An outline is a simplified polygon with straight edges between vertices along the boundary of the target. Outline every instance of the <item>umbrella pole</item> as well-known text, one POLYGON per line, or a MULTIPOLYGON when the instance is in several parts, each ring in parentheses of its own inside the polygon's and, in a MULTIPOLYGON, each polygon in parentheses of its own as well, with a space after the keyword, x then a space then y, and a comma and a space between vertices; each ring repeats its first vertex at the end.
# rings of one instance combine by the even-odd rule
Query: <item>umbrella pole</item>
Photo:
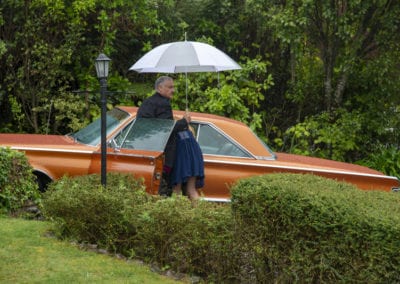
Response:
POLYGON ((185 72, 185 77, 186 85, 185 89, 186 97, 186 106, 185 110, 188 111, 188 85, 187 72, 185 72))
MULTIPOLYGON (((189 110, 188 106, 187 91, 187 70, 185 73, 186 89, 185 87, 186 93, 186 106, 185 111, 188 112, 189 110)), ((185 42, 186 40, 186 31, 185 33, 185 42)))

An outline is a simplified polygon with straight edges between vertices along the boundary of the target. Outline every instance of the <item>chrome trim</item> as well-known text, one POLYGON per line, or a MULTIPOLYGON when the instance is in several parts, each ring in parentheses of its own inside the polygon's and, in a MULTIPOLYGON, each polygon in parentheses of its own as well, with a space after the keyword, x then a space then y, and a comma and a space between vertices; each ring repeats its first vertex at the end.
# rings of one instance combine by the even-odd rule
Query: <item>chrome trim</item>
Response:
POLYGON ((234 165, 253 166, 268 168, 289 169, 304 171, 313 172, 318 172, 331 173, 348 175, 365 176, 379 178, 387 178, 391 179, 398 180, 396 177, 384 175, 371 174, 354 172, 352 171, 343 171, 331 169, 327 169, 300 167, 288 167, 276 165, 269 165, 253 163, 245 163, 228 161, 224 161, 212 160, 204 159, 204 162, 211 162, 219 164, 230 164, 234 165))
POLYGON ((258 156, 256 156, 256 159, 259 160, 271 161, 275 161, 276 160, 276 156, 273 152, 272 157, 258 156))
POLYGON ((229 203, 230 201, 230 199, 226 198, 211 198, 203 197, 200 199, 207 201, 214 202, 229 203))
POLYGON ((122 140, 121 145, 116 145, 120 148, 120 150, 125 141, 127 136, 131 130, 131 129, 136 121, 136 117, 130 121, 127 125, 123 127, 118 131, 115 132, 117 133, 113 133, 113 137, 112 135, 111 139, 115 139, 116 136, 120 134, 122 134, 120 133, 126 129, 124 128, 128 128, 126 133, 122 140))
POLYGON ((41 148, 29 147, 25 147, 11 146, 13 147, 9 147, 14 150, 31 151, 41 151, 54 152, 71 153, 75 153, 90 154, 95 153, 95 151, 85 150, 72 150, 48 148, 41 148))

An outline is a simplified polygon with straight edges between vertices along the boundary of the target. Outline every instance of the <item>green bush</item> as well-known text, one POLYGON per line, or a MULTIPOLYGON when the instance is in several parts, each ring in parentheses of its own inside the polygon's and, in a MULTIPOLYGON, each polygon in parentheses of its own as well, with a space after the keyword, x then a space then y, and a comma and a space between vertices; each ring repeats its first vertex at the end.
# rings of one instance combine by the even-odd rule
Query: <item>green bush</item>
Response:
POLYGON ((135 244, 136 254, 150 262, 158 262, 164 267, 171 268, 176 271, 218 278, 229 273, 234 262, 233 253, 233 239, 234 225, 229 206, 210 203, 202 200, 194 207, 187 197, 179 196, 172 198, 162 199, 154 203, 149 203, 136 221, 138 232, 135 244))
POLYGON ((136 233, 136 229, 129 218, 133 215, 138 208, 150 198, 145 192, 142 180, 136 179, 131 175, 126 175, 114 173, 107 174, 107 186, 106 188, 101 185, 100 176, 95 174, 93 175, 79 176, 74 178, 64 177, 50 184, 48 190, 43 196, 43 201, 42 210, 45 217, 49 219, 54 220, 57 226, 57 233, 60 237, 67 238, 73 238, 80 242, 96 244, 114 251, 123 250, 123 247, 129 247, 129 239, 136 233))
POLYGON ((70 237, 80 242, 96 244, 129 257, 138 257, 148 262, 160 265, 162 270, 171 269, 177 272, 196 274, 214 283, 330 282, 382 282, 391 283, 400 281, 400 243, 399 196, 392 193, 373 191, 362 191, 349 184, 311 175, 273 174, 241 180, 232 187, 232 204, 218 204, 202 201, 193 203, 185 197, 179 196, 168 198, 146 195, 141 182, 130 175, 109 174, 107 188, 100 186, 100 177, 96 175, 62 179, 52 184, 44 196, 43 204, 45 216, 56 221, 58 234, 63 237, 70 237))
POLYGON ((32 172, 32 168, 29 163, 24 153, 9 149, 10 148, 0 148, 0 212, 7 213, 11 213, 23 207, 28 200, 38 204, 40 201, 40 194, 36 180, 36 178, 32 172))
POLYGON ((258 282, 305 282, 309 283, 322 282, 358 282, 391 283, 400 281, 400 257, 398 253, 400 249, 400 206, 399 208, 400 196, 392 193, 373 191, 366 192, 357 189, 351 185, 311 175, 273 174, 242 180, 232 188, 232 207, 237 223, 239 242, 245 250, 242 254, 252 256, 247 260, 253 266, 258 282))
POLYGON ((55 233, 62 238, 69 238, 85 243, 96 244, 129 257, 139 257, 149 262, 158 264, 164 269, 170 269, 185 273, 193 273, 214 279, 220 279, 226 275, 232 275, 236 257, 233 243, 234 229, 229 205, 221 205, 200 201, 195 206, 185 197, 179 196, 171 198, 146 195, 141 182, 137 180, 131 175, 109 173, 107 177, 107 188, 101 187, 99 175, 93 175, 70 178, 66 177, 52 183, 44 194, 42 210, 45 217, 55 222, 55 233))
POLYGON ((390 146, 392 147, 381 146, 376 148, 376 150, 372 153, 365 159, 358 162, 359 164, 375 169, 384 173, 387 175, 395 176, 400 178, 400 152, 398 147, 390 146))

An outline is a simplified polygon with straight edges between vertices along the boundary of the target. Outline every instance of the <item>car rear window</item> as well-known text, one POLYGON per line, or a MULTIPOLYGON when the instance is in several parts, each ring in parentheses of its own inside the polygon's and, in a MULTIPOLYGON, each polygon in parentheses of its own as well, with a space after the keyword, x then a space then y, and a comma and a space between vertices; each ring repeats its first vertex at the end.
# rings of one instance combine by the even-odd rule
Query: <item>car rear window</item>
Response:
POLYGON ((197 129, 198 142, 202 150, 203 154, 220 155, 224 156, 245 157, 250 157, 250 154, 245 151, 240 147, 230 140, 224 135, 216 129, 208 125, 203 124, 198 126, 194 129, 197 129))

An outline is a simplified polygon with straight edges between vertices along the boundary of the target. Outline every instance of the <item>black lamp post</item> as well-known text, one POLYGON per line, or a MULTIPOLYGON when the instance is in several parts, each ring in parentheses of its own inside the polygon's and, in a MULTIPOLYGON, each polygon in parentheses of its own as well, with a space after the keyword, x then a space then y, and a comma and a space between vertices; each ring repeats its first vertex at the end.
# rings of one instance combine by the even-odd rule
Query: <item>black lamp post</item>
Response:
POLYGON ((106 144, 106 108, 107 80, 109 69, 109 63, 112 60, 102 53, 97 57, 95 64, 97 75, 100 82, 101 104, 101 184, 106 187, 106 153, 107 149, 106 144))

